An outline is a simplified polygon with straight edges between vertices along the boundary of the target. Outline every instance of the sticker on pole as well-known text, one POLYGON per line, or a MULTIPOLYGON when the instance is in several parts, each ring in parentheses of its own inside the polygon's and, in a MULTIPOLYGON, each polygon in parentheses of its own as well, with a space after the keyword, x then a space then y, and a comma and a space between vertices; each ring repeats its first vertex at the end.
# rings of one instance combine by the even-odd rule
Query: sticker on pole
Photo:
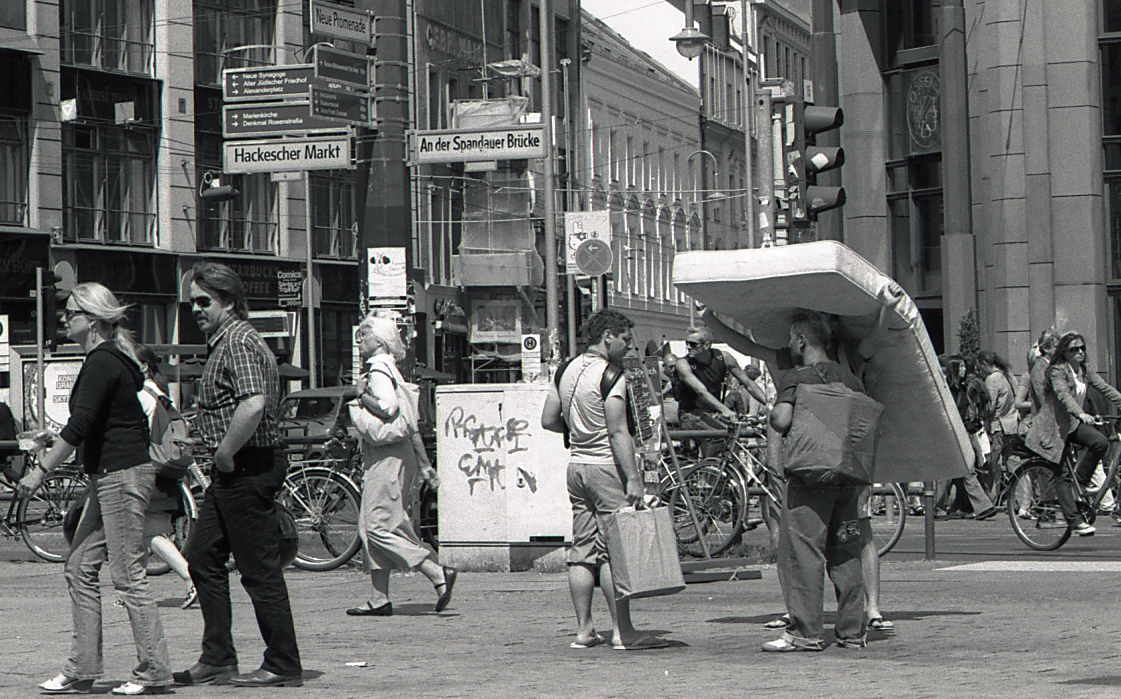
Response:
POLYGON ((575 262, 580 272, 591 276, 600 276, 611 270, 613 258, 610 244, 601 239, 593 238, 585 241, 578 246, 575 253, 575 262))
POLYGON ((585 242, 592 239, 598 239, 610 244, 611 240, 610 213, 605 210, 595 212, 565 212, 564 219, 566 241, 565 250, 565 265, 567 274, 587 273, 578 267, 576 260, 576 250, 585 242))

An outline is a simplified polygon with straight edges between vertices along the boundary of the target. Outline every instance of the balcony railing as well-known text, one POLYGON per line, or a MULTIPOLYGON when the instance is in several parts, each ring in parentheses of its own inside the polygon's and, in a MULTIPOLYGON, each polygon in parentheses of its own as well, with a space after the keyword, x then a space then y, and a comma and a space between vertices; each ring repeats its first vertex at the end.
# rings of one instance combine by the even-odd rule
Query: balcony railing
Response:
POLYGON ((150 246, 154 244, 154 236, 156 215, 152 213, 72 206, 67 206, 64 210, 64 228, 66 241, 71 242, 150 246))
POLYGON ((26 225, 27 203, 21 202, 0 200, 0 223, 14 225, 26 225))
POLYGON ((61 60, 63 64, 92 67, 105 70, 137 74, 152 75, 154 68, 153 63, 154 43, 106 36, 99 34, 63 29, 62 34, 62 55, 61 60))
POLYGON ((244 252, 267 254, 275 254, 277 250, 279 224, 274 222, 265 222, 252 220, 206 217, 200 217, 200 249, 213 251, 244 252))
POLYGON ((313 226, 314 253, 316 258, 327 258, 353 260, 358 258, 357 236, 355 231, 352 227, 320 226, 313 226))

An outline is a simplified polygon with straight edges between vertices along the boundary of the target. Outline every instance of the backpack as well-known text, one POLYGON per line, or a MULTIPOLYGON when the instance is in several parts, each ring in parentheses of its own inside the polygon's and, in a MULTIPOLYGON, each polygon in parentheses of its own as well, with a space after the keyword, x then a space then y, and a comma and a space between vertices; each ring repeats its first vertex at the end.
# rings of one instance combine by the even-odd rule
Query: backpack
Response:
POLYGON ((992 401, 984 382, 975 376, 971 376, 967 380, 965 390, 961 391, 957 399, 957 406, 967 432, 973 434, 981 430, 984 425, 991 423, 993 412, 992 401))
POLYGON ((815 369, 824 383, 819 384, 799 383, 797 389, 791 426, 784 438, 784 470, 810 487, 870 485, 874 478, 874 462, 879 420, 884 407, 869 396, 853 390, 841 382, 828 382, 823 371, 815 365, 815 369))
POLYGON ((149 385, 141 389, 156 399, 156 405, 150 421, 150 434, 149 455, 153 463, 159 467, 157 477, 180 479, 185 475, 189 467, 194 464, 193 451, 194 443, 190 436, 190 425, 176 408, 169 397, 153 389, 149 385))
MULTIPOLYGON (((626 369, 618 364, 609 362, 601 377, 599 393, 601 401, 605 400, 619 380, 625 375, 626 369)), ((631 395, 628 390, 626 397, 627 407, 626 412, 628 432, 633 436, 636 432, 636 427, 631 395)), ((561 382, 564 372, 576 357, 572 357, 561 364, 553 378, 559 395, 561 382)), ((564 430, 562 434, 565 448, 570 448, 569 428, 567 419, 561 419, 564 423, 564 430)))

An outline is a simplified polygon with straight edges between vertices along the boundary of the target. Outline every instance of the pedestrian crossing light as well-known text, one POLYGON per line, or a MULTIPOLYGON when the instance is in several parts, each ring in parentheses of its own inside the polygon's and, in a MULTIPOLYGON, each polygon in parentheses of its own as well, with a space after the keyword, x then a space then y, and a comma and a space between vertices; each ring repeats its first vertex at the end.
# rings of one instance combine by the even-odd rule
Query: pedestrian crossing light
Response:
POLYGON ((839 168, 846 162, 843 147, 817 146, 816 136, 839 128, 845 123, 842 109, 835 107, 804 105, 799 103, 801 114, 798 123, 796 147, 801 156, 804 175, 799 184, 798 198, 807 221, 816 221, 817 214, 843 206, 846 200, 845 189, 839 186, 818 186, 817 174, 839 168))

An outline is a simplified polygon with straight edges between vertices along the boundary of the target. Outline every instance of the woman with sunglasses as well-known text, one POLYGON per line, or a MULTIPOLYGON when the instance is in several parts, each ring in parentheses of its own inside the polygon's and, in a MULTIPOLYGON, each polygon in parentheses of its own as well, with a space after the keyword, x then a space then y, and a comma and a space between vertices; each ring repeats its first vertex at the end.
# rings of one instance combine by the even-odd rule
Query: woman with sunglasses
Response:
POLYGON ((172 681, 167 644, 155 601, 151 594, 143 560, 147 545, 143 537, 146 509, 154 489, 157 469, 150 461, 148 421, 137 394, 145 383, 132 334, 121 326, 127 310, 105 286, 90 282, 75 286, 65 305, 66 336, 83 347, 87 356, 71 390, 69 404, 70 416, 54 445, 19 483, 19 496, 25 497, 37 490, 47 476, 80 447, 80 460, 91 481, 88 501, 79 520, 65 565, 74 629, 69 658, 60 674, 38 686, 46 693, 90 692, 95 680, 103 675, 102 596, 99 574, 103 566, 108 567, 113 585, 129 615, 138 659, 128 682, 111 690, 114 695, 162 694, 172 681))
MULTIPOLYGON (((1091 385, 1117 407, 1121 409, 1121 394, 1092 371, 1086 368, 1086 341, 1080 333, 1068 332, 1061 336, 1048 365, 1043 401, 1025 440, 1027 446, 1055 464, 1060 464, 1064 447, 1068 445, 1082 447, 1084 451, 1075 469, 1075 476, 1083 487, 1088 483, 1097 465, 1108 449, 1108 439, 1092 425, 1096 419, 1085 410, 1087 390, 1091 385)), ((1074 532, 1081 536, 1092 536, 1097 530, 1083 519, 1076 505, 1074 488, 1068 470, 1060 468, 1058 474, 1059 487, 1057 493, 1064 515, 1074 532)))

